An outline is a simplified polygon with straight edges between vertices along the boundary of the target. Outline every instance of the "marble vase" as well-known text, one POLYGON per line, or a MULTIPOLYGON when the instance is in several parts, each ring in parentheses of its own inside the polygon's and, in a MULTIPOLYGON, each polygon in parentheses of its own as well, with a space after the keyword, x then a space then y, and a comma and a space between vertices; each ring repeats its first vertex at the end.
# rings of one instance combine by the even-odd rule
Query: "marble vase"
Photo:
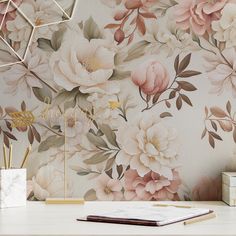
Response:
POLYGON ((25 206, 26 204, 26 169, 0 169, 0 208, 16 207, 25 206))

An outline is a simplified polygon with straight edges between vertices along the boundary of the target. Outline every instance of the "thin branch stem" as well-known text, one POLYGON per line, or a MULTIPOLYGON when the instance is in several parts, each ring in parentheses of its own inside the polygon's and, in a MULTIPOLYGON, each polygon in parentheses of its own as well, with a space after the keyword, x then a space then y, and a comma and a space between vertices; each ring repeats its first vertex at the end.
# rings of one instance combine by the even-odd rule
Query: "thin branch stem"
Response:
MULTIPOLYGON (((39 77, 36 73, 30 70, 30 73, 36 78, 40 81, 55 93, 57 93, 59 92, 45 81, 39 77)), ((22 62, 22 63, 27 70, 28 68, 28 67, 26 63, 24 62, 22 62)))
POLYGON ((35 124, 37 124, 45 128, 55 134, 62 137, 63 136, 65 135, 63 133, 59 133, 47 126, 38 122, 35 124))

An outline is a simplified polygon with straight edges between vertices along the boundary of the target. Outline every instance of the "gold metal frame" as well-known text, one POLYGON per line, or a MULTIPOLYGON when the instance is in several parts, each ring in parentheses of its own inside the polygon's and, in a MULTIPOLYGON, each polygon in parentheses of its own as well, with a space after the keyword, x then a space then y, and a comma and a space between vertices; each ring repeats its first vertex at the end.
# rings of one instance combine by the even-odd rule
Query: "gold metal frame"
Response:
POLYGON ((68 177, 67 168, 67 157, 66 153, 67 153, 66 147, 67 141, 66 130, 66 126, 67 118, 66 120, 65 110, 63 115, 64 119, 64 155, 64 198, 47 198, 45 202, 45 204, 84 204, 84 202, 85 202, 83 198, 68 198, 67 195, 67 186, 68 180, 67 182, 68 177))

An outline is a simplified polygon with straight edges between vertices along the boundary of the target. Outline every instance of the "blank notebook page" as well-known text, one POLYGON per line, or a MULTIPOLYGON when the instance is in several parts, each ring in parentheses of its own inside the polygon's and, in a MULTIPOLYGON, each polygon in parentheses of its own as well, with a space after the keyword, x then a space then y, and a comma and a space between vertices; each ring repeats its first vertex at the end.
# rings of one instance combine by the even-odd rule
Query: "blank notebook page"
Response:
POLYGON ((134 207, 136 206, 129 207, 125 206, 127 207, 121 207, 113 208, 113 210, 107 211, 92 212, 94 213, 88 215, 94 215, 98 216, 114 218, 129 219, 148 220, 152 221, 156 221, 158 226, 160 226, 176 222, 185 220, 191 218, 203 215, 210 213, 210 209, 196 208, 182 208, 170 206, 166 207, 156 207, 152 206, 134 207))

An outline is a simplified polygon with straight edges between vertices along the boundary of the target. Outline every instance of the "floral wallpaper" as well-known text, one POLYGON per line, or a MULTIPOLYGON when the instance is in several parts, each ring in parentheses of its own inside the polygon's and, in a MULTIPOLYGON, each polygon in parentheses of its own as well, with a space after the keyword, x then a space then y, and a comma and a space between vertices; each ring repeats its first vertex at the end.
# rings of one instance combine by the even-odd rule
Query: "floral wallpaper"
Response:
POLYGON ((64 153, 68 160, 68 170, 67 197, 83 197, 87 200, 221 200, 220 173, 225 170, 236 170, 236 25, 236 0, 78 0, 73 14, 74 0, 14 0, 10 8, 6 8, 7 1, 1 1, 0 8, 1 39, 0 44, 0 137, 8 148, 11 141, 14 147, 14 166, 20 166, 26 146, 32 144, 32 152, 27 164, 28 174, 28 200, 44 200, 48 197, 63 197, 64 179, 64 153), (8 46, 26 59, 19 63, 8 46), (66 21, 65 16, 60 9, 73 16, 71 21, 66 21), (25 16, 35 25, 34 31, 25 16))

